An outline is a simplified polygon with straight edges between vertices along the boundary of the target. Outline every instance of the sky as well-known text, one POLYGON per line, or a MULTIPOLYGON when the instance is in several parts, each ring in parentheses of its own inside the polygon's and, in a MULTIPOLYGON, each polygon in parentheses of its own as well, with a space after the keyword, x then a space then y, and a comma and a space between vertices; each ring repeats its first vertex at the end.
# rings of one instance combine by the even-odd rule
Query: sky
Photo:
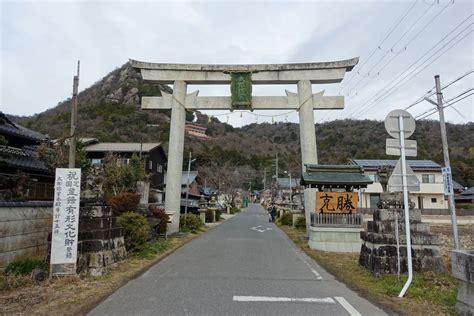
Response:
MULTIPOLYGON (((417 119, 423 118, 434 106, 422 98, 434 88, 434 76, 439 74, 442 87, 455 81, 443 90, 444 100, 454 104, 445 109, 446 121, 453 123, 474 122, 474 79, 473 0, 417 0, 262 1, 111 1, 107 0, 43 1, 0 0, 0 59, 0 111, 9 114, 28 116, 45 111, 71 96, 73 76, 76 72, 77 59, 81 62, 79 91, 82 91, 131 59, 162 63, 227 64, 269 64, 332 61, 360 57, 359 63, 339 84, 313 85, 313 94, 325 89, 325 95, 345 95, 345 110, 315 110, 316 123, 346 118, 383 120, 392 109, 407 109, 417 119)), ((210 111, 205 112, 235 126, 257 123, 279 121, 298 122, 298 114, 294 111, 268 111, 242 112, 210 111)), ((253 95, 285 95, 285 88, 296 93, 296 85, 253 86, 253 95)), ((188 92, 200 89, 200 95, 231 95, 229 86, 190 86, 188 92)), ((438 120, 438 113, 434 113, 429 119, 438 120)))

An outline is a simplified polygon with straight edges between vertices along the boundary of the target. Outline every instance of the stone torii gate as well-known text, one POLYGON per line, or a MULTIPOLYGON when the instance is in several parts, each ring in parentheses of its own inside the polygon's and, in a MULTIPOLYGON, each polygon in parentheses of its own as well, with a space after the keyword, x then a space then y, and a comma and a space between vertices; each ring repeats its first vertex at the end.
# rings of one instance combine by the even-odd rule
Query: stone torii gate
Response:
POLYGON ((154 63, 130 60, 132 67, 140 70, 143 80, 164 84, 173 84, 173 95, 163 93, 162 97, 143 97, 141 103, 142 109, 171 109, 171 117, 166 186, 165 210, 172 220, 168 228, 171 233, 179 231, 179 224, 181 189, 181 178, 183 158, 184 140, 185 113, 186 109, 193 110, 286 110, 299 110, 300 136, 303 172, 306 164, 318 164, 314 115, 313 109, 344 109, 344 96, 324 96, 324 91, 313 94, 311 84, 325 84, 341 82, 346 72, 351 71, 358 62, 358 58, 329 62, 286 64, 225 65, 187 64, 176 64, 154 63), (198 97, 198 91, 187 94, 187 84, 198 84, 202 85, 217 84, 231 84, 231 97, 198 97), (251 96, 252 84, 297 84, 297 93, 286 91, 287 96, 251 96))

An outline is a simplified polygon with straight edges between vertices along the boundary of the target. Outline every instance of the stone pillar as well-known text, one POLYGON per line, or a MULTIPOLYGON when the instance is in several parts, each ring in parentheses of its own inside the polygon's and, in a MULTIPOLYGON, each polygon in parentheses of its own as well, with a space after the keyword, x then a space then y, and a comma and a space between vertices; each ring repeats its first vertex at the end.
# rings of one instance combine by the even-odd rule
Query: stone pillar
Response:
POLYGON ((300 137, 302 160, 302 171, 305 172, 304 164, 318 164, 316 143, 315 126, 312 96, 311 82, 308 80, 302 80, 297 83, 299 102, 299 115, 300 137))
POLYGON ((174 81, 174 86, 171 117, 168 156, 165 204, 165 211, 170 217, 171 222, 168 226, 168 233, 175 233, 179 231, 180 202, 181 198, 181 180, 184 144, 185 110, 184 105, 187 87, 186 81, 174 81))

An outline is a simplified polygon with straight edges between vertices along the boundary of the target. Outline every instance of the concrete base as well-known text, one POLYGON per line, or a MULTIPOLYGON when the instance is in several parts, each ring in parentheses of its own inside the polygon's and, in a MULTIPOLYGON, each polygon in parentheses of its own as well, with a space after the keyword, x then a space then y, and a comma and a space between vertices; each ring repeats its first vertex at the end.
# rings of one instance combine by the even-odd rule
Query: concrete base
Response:
POLYGON ((347 252, 358 253, 360 250, 362 242, 360 238, 360 232, 363 231, 363 227, 357 228, 326 227, 312 227, 310 229, 310 234, 308 243, 311 249, 313 249, 331 252, 347 252))

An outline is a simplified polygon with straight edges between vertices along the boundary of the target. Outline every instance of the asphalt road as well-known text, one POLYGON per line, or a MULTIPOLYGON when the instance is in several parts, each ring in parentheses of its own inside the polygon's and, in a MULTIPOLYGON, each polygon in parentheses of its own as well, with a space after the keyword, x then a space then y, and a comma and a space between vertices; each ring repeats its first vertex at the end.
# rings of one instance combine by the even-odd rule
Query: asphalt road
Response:
POLYGON ((150 269, 140 277, 129 282, 91 311, 90 315, 360 315, 385 315, 383 311, 359 296, 326 272, 295 246, 273 223, 269 223, 266 213, 259 204, 251 204, 247 209, 210 231, 182 247, 150 269))

